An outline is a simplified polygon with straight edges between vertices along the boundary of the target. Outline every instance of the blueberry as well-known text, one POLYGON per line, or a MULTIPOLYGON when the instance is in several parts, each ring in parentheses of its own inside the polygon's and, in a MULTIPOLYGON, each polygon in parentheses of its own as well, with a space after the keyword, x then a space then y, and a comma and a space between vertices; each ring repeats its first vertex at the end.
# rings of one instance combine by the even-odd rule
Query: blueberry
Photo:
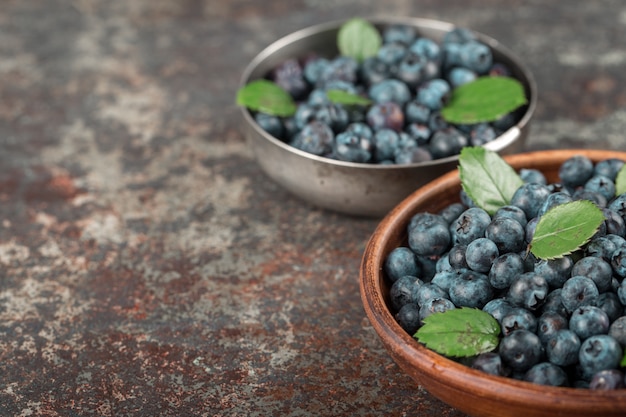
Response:
POLYGON ((508 372, 505 367, 499 354, 492 352, 488 352, 477 355, 474 359, 471 366, 473 368, 492 375, 501 376, 507 376, 508 372))
POLYGON ((608 335, 612 337, 619 342, 622 347, 626 349, 626 316, 621 316, 612 322, 609 329, 608 335))
POLYGON ((620 302, 624 305, 626 305, 626 279, 622 280, 618 288, 617 289, 617 295, 619 299, 620 302))
POLYGON ((447 221, 440 215, 428 213, 418 213, 411 218, 408 230, 408 239, 409 247, 418 255, 430 256, 443 254, 448 249, 451 239, 447 221))
POLYGON ((479 74, 484 74, 488 72, 493 63, 493 57, 490 48, 486 45, 477 41, 470 41, 461 45, 458 58, 460 66, 467 68, 479 74))
POLYGON ((472 270, 483 273, 487 273, 491 268, 493 262, 499 255, 498 247, 495 242, 488 238, 478 238, 467 245, 465 257, 467 264, 472 270))
POLYGON ((598 297, 597 306, 603 310, 607 315, 611 324, 616 320, 622 315, 624 311, 624 307, 620 301, 618 295, 612 291, 601 293, 598 297))
POLYGON ((286 59, 286 60, 277 65, 271 72, 271 77, 275 83, 285 90, 296 100, 301 100, 305 98, 309 91, 309 87, 304 77, 303 71, 302 67, 297 59, 286 59))
POLYGON ((599 257, 588 256, 582 258, 575 263, 572 268, 571 273, 572 276, 581 275, 592 279, 600 293, 610 290, 613 273, 610 263, 599 257))
POLYGON ((503 317, 507 315, 514 307, 504 298, 494 298, 485 304, 482 310, 488 313, 494 317, 500 324, 503 318, 503 317))
POLYGON ((526 309, 521 307, 513 307, 500 319, 501 330, 503 335, 506 336, 510 334, 514 331, 523 329, 535 333, 537 332, 538 320, 533 313, 526 309))
POLYGON ((453 283, 456 276, 459 272, 454 269, 450 269, 452 270, 437 271, 430 282, 444 291, 447 296, 447 294, 449 289, 453 283))
POLYGON ((559 179, 564 185, 573 189, 577 187, 582 186, 590 179, 594 172, 594 166, 592 161, 588 157, 581 155, 577 155, 568 159, 562 163, 559 169, 559 179))
POLYGON ((401 307, 399 311, 396 313, 395 318, 399 325, 409 334, 414 335, 421 326, 419 311, 419 307, 413 303, 408 303, 401 307))
POLYGON ((567 256, 548 260, 541 260, 536 263, 534 268, 534 272, 544 277, 546 281, 551 288, 561 288, 563 285, 571 275, 571 273, 574 263, 571 257, 567 256))
POLYGON ((568 366, 578 363, 581 344, 580 338, 576 334, 576 333, 568 329, 558 329, 548 340, 545 345, 546 356, 551 363, 561 366, 568 366))
POLYGON ((331 104, 331 102, 328 98, 325 90, 319 89, 315 89, 310 92, 306 104, 314 108, 320 108, 321 106, 325 106, 331 104))
POLYGON ((334 138, 334 134, 331 128, 327 125, 319 121, 312 121, 305 126, 291 141, 291 145, 300 150, 317 155, 322 156, 329 154, 332 150, 334 138))
POLYGON ((525 229, 518 221, 511 218, 500 217, 492 220, 485 230, 485 236, 494 242, 497 247, 500 254, 512 252, 519 252, 525 248, 525 229))
POLYGON ((537 216, 544 202, 551 193, 549 188, 545 185, 537 183, 525 183, 516 190, 511 199, 510 204, 520 207, 525 213, 528 220, 529 220, 537 216))
POLYGON ((375 131, 383 128, 389 128, 396 131, 401 131, 404 125, 404 114, 401 107, 396 102, 386 102, 384 103, 373 104, 368 111, 366 117, 368 123, 375 131))
POLYGON ((569 381, 567 373, 560 367, 550 362, 540 362, 529 369, 525 374, 523 379, 528 382, 542 385, 566 387, 569 386, 569 381))
POLYGON ((608 200, 612 199, 615 195, 616 188, 615 187, 615 183, 609 178, 605 176, 601 175, 593 175, 584 185, 584 189, 589 191, 596 192, 600 193, 602 195, 608 200))
POLYGON ((478 76, 476 72, 468 68, 460 67, 453 67, 448 73, 447 78, 450 84, 454 89, 460 86, 471 82, 476 80, 478 76))
POLYGON ((544 355, 544 350, 538 336, 532 332, 527 330, 516 330, 501 339, 499 346, 498 351, 506 366, 510 367, 513 371, 524 372, 528 370, 541 361, 544 355))
POLYGON ((412 276, 403 276, 394 282, 390 288, 389 294, 392 307, 394 311, 398 311, 405 305, 413 302, 413 294, 417 288, 424 283, 419 278, 412 276))
POLYGON ((612 254, 616 251, 617 247, 611 238, 604 236, 599 236, 591 239, 585 248, 585 252, 586 256, 598 257, 606 261, 610 264, 612 254))
POLYGON ((370 86, 368 93, 369 96, 374 102, 379 103, 394 102, 402 106, 406 104, 411 99, 411 94, 407 85, 402 81, 395 79, 385 79, 370 86))
POLYGON ((359 65, 353 58, 346 56, 338 56, 330 61, 328 65, 325 66, 318 79, 317 86, 327 87, 330 82, 339 81, 344 81, 353 84, 357 83, 359 65))
POLYGON ((396 164, 406 164, 419 163, 429 161, 433 159, 432 155, 428 149, 415 145, 417 146, 400 147, 394 154, 394 159, 396 164))
POLYGON ((494 288, 502 290, 507 289, 518 276, 524 273, 524 263, 522 257, 517 253, 504 253, 494 260, 488 275, 490 283, 494 288))
POLYGON ((494 140, 498 135, 494 128, 490 125, 486 123, 479 123, 474 125, 469 132, 469 141, 471 146, 482 146, 494 140))
POLYGON ((471 207, 464 211, 455 221, 450 224, 450 228, 453 244, 459 243, 467 245, 474 240, 481 237, 484 237, 485 231, 491 220, 491 218, 485 210, 477 207, 471 207))
POLYGON ((315 57, 315 58, 307 60, 304 66, 303 71, 304 78, 307 80, 310 85, 316 85, 322 74, 330 62, 327 58, 319 57, 315 57))
POLYGON ((615 181, 617 175, 620 170, 624 165, 624 161, 620 159, 614 158, 603 160, 595 164, 594 171, 594 175, 602 175, 609 178, 613 181, 615 181))
POLYGON ((364 59, 360 69, 360 77, 363 81, 365 85, 371 85, 382 81, 389 78, 391 75, 391 71, 390 66, 375 56, 364 59))
POLYGON ((412 276, 420 276, 421 269, 416 256, 410 248, 406 247, 397 247, 390 252, 385 259, 383 266, 384 272, 391 282, 394 282, 403 276, 407 275, 412 276))
POLYGON ((452 269, 455 270, 468 269, 469 267, 466 260, 466 249, 467 249, 466 245, 456 244, 451 247, 447 253, 449 263, 452 269))
POLYGON ((519 276, 511 285, 507 293, 507 298, 513 305, 525 308, 534 311, 539 309, 545 301, 549 291, 548 283, 546 281, 544 277, 533 272, 528 272, 519 276))
POLYGON ((539 220, 539 217, 534 217, 530 219, 529 219, 526 225, 525 230, 525 241, 529 243, 532 242, 533 237, 539 220))
POLYGON ((463 44, 471 41, 476 40, 476 36, 473 32, 468 29, 459 27, 455 27, 449 31, 444 34, 443 43, 444 45, 449 44, 463 44))
POLYGON ((431 111, 428 122, 428 126, 433 132, 441 130, 448 128, 452 126, 444 119, 439 110, 431 111))
POLYGON ((377 58, 383 62, 391 67, 395 66, 400 63, 407 53, 407 46, 401 43, 397 42, 390 42, 382 45, 378 50, 376 54, 377 58))
POLYGON ((490 69, 488 74, 491 76, 512 76, 512 72, 511 70, 506 64, 498 62, 495 62, 490 69))
POLYGON ((428 61, 423 57, 414 53, 414 52, 409 51, 398 64, 397 67, 395 76, 401 81, 411 88, 415 88, 427 78, 425 74, 427 70, 428 61))
POLYGON ((447 206, 438 213, 443 216, 449 224, 458 218, 467 208, 466 206, 461 203, 453 203, 447 206))
POLYGON ((333 144, 333 155, 336 159, 349 162, 363 163, 368 162, 372 159, 373 145, 371 141, 352 132, 344 131, 337 135, 333 144))
MULTIPOLYGON (((417 287, 413 295, 413 300, 419 307, 426 305, 430 300, 435 299, 449 299, 447 291, 436 284, 432 282, 427 282, 417 287)), ((435 274, 435 276, 439 276, 439 274, 435 274)))
POLYGON ((277 116, 272 115, 265 113, 259 112, 255 114, 255 120, 261 128, 272 136, 279 139, 283 139, 285 136, 285 128, 281 119, 277 116))
POLYGON ((459 154, 463 147, 468 146, 469 142, 466 136, 462 134, 459 130, 453 127, 449 127, 435 131, 430 139, 429 149, 434 159, 438 159, 459 154))
POLYGON ((537 214, 538 217, 544 214, 549 210, 554 207, 565 203, 573 201, 572 196, 565 192, 559 191, 561 192, 554 192, 548 195, 537 214))
POLYGON ((417 89, 417 101, 423 104, 432 110, 439 110, 447 104, 451 92, 451 88, 449 84, 446 80, 439 78, 423 82, 417 89))
POLYGON ((437 62, 441 60, 442 51, 440 45, 436 42, 426 37, 419 37, 409 46, 409 50, 414 53, 427 59, 427 60, 437 62))
POLYGON ((558 330, 564 329, 568 329, 568 319, 560 314, 552 311, 548 311, 541 314, 537 321, 537 334, 540 338, 541 342, 545 344, 558 330))
POLYGON ((554 312, 563 316, 564 317, 569 317, 571 313, 567 310, 563 304, 562 292, 562 288, 558 288, 551 291, 547 296, 545 302, 541 308, 541 313, 544 314, 547 312, 554 312))
POLYGON ((410 124, 411 123, 425 124, 428 128, 428 123, 431 112, 430 108, 421 103, 414 100, 411 100, 405 104, 404 110, 406 122, 410 124))
POLYGON ((306 125, 315 120, 315 114, 318 108, 306 103, 300 103, 297 107, 296 112, 294 116, 294 121, 297 128, 299 130, 303 129, 306 125))
POLYGON ((384 29, 382 32, 383 43, 400 43, 405 45, 409 45, 413 43, 417 35, 414 27, 408 25, 400 24, 392 24, 384 29))
POLYGON ((579 352, 579 362, 581 366, 582 375, 584 379, 591 379, 593 375, 600 371, 610 369, 617 369, 623 356, 623 352, 621 346, 615 339, 608 335, 594 335, 582 342, 579 352))
POLYGON ((603 208, 607 206, 607 199, 603 194, 598 191, 593 191, 588 189, 582 188, 577 188, 572 195, 574 200, 587 200, 592 202, 598 206, 598 207, 603 208))
POLYGON ((526 215, 524 211, 520 208, 516 206, 510 205, 504 205, 497 209, 493 216, 493 220, 500 218, 510 218, 517 221, 525 228, 527 223, 526 215))
POLYGON ((329 125, 335 134, 344 132, 350 121, 349 116, 345 108, 338 104, 333 104, 321 105, 315 112, 314 119, 329 125))
POLYGON ((589 386, 589 389, 596 390, 610 390, 621 389, 626 387, 624 374, 621 370, 615 369, 606 369, 598 372, 592 376, 589 386))
POLYGON ((414 138, 418 146, 423 146, 428 143, 432 133, 430 129, 426 124, 418 123, 411 123, 406 126, 405 131, 407 133, 413 138, 414 138))
POLYGON ((400 145, 400 138, 397 132, 391 129, 384 128, 379 130, 373 135, 374 153, 374 158, 376 161, 395 160, 395 153, 398 149, 400 145))
POLYGON ((621 246, 616 249, 611 256, 611 265, 614 273, 622 278, 626 277, 626 246, 621 246))
POLYGON ((626 235, 626 224, 623 217, 620 214, 613 210, 605 207, 602 210, 605 217, 606 233, 615 235, 622 236, 626 235))
POLYGON ((519 172, 521 179, 526 183, 538 183, 543 185, 547 185, 547 180, 543 173, 536 169, 526 168, 522 168, 519 172))
POLYGON ((581 306, 574 310, 569 320, 569 329, 575 332, 582 341, 594 335, 603 334, 607 334, 609 329, 610 324, 608 315, 601 309, 595 306, 581 306))
POLYGON ((564 283, 562 289, 561 298, 564 306, 570 314, 580 306, 595 305, 599 294, 597 287, 591 278, 583 276, 573 276, 564 283))
POLYGON ((437 313, 448 311, 456 308, 454 304, 450 300, 446 298, 431 298, 424 303, 420 308, 420 318, 423 322, 424 319, 432 314, 437 313))
POLYGON ((449 289, 450 300, 458 307, 470 307, 482 309, 486 303, 493 298, 494 292, 486 275, 470 270, 465 270, 456 277, 449 289))

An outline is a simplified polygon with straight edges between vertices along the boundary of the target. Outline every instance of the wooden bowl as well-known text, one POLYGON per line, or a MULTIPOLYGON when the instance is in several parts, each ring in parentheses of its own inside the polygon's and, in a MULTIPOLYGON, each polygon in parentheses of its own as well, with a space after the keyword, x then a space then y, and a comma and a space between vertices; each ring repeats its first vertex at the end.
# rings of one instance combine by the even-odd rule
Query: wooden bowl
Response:
MULTIPOLYGON (((407 236, 406 227, 411 217, 418 212, 437 212, 453 202, 458 202, 461 188, 458 172, 455 170, 423 186, 406 198, 383 219, 368 242, 363 256, 360 273, 360 292, 365 311, 372 325, 395 362, 420 385, 434 396, 470 416, 517 417, 552 417, 556 416, 579 417, 596 417, 626 416, 626 389, 609 391, 543 386, 509 378, 493 376, 470 368, 440 355, 424 347, 402 329, 394 319, 389 306, 389 284, 382 274, 383 261, 391 250, 406 243, 407 236)), ((550 182, 557 182, 559 166, 567 159, 578 154, 587 156, 595 162, 610 158, 619 158, 626 161, 626 152, 619 152, 596 150, 559 150, 526 153, 504 157, 513 168, 532 168, 541 170, 550 182)))

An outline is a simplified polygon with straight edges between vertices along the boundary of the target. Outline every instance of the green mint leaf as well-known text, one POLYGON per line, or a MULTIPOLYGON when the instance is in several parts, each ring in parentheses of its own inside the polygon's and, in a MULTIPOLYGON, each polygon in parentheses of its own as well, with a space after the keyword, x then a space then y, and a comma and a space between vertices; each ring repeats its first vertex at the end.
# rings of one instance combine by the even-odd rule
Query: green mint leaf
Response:
POLYGON ((530 251, 538 258, 546 260, 558 258, 569 254, 579 249, 594 235, 605 218, 603 212, 593 202, 586 200, 580 200, 561 204, 550 209, 542 216, 537 224, 533 238, 530 244, 530 251))
POLYGON ((616 189, 616 195, 620 195, 626 193, 626 164, 622 166, 622 167, 619 171, 616 177, 615 183, 616 189))
POLYGON ((461 150, 459 158, 459 170, 462 187, 475 204, 492 215, 501 207, 510 203, 512 196, 523 183, 521 178, 510 165, 499 156, 496 152, 488 150, 482 147, 466 147, 461 150))
POLYGON ((501 76, 483 76, 469 83, 460 86, 452 90, 451 98, 447 105, 441 110, 441 114, 446 121, 457 124, 471 124, 494 121, 528 102, 522 84, 514 78, 501 76))
POLYGON ((350 93, 342 90, 332 89, 325 92, 329 100, 334 103, 346 105, 357 105, 366 106, 371 104, 373 102, 371 100, 365 97, 355 94, 350 93))
POLYGON ((626 367, 626 349, 624 352, 624 355, 621 361, 620 366, 622 367, 626 367))
POLYGON ((337 44, 340 54, 346 56, 351 57, 360 62, 369 57, 374 56, 382 45, 382 38, 378 30, 366 20, 359 18, 352 18, 344 23, 339 30, 337 37, 337 44))
POLYGON ((495 318, 488 313, 478 309, 465 307, 432 314, 424 319, 424 325, 413 335, 428 348, 436 352, 449 357, 467 357, 494 350, 497 346, 499 341, 500 327, 495 318))
POLYGON ((291 95, 272 81, 262 79, 250 82, 238 90, 236 100, 237 104, 248 108, 252 110, 278 116, 287 117, 295 114, 297 107, 291 95))

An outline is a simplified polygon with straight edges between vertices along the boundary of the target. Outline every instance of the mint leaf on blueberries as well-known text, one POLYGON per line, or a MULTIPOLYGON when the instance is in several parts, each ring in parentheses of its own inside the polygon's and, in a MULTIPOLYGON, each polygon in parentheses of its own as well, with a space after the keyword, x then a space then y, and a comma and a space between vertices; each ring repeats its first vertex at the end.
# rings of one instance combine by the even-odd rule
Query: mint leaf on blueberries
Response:
POLYGON ((616 189, 616 195, 620 195, 626 193, 626 164, 622 166, 622 167, 619 171, 616 177, 615 183, 616 189))
POLYGON ((522 84, 514 78, 501 76, 482 76, 471 82, 455 88, 447 105, 441 110, 441 114, 446 121, 457 124, 472 124, 493 121, 528 103, 522 84))
POLYGON ((339 30, 337 37, 337 45, 340 53, 345 56, 351 57, 360 62, 367 58, 375 55, 382 44, 382 38, 378 30, 372 24, 365 20, 360 18, 353 18, 343 23, 339 30))
POLYGON ((594 235, 605 218, 603 212, 593 202, 586 200, 579 200, 566 203, 555 206, 542 215, 536 227, 534 235, 530 245, 530 251, 538 258, 546 260, 558 258, 569 254, 581 248, 594 235))
POLYGON ((478 309, 463 307, 432 314, 424 319, 424 324, 416 333, 414 337, 428 348, 436 352, 449 357, 469 357, 494 350, 497 346, 499 341, 500 327, 495 318, 488 313, 478 309))
POLYGON ((341 90, 335 89, 331 89, 326 92, 328 99, 332 102, 337 104, 350 105, 357 105, 366 106, 371 104, 372 100, 362 96, 341 90))
POLYGON ((459 170, 462 187, 475 204, 492 215, 501 207, 509 204, 514 193, 524 182, 510 165, 499 156, 496 152, 488 150, 482 147, 466 147, 461 150, 459 158, 459 170))
POLYGON ((253 110, 273 115, 287 117, 293 115, 296 111, 297 107, 291 95, 272 81, 260 79, 251 82, 238 90, 236 100, 237 104, 253 110))

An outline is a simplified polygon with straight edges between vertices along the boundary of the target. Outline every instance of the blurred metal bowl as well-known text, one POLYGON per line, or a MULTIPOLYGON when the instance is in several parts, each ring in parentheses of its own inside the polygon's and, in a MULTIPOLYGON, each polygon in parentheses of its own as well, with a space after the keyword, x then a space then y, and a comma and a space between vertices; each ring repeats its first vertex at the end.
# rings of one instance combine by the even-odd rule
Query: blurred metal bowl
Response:
MULTIPOLYGON (((315 206, 350 215, 373 217, 381 217, 419 187, 457 167, 458 155, 426 162, 403 165, 383 165, 345 162, 318 156, 301 151, 270 135, 257 124, 249 110, 242 108, 247 141, 263 171, 273 180, 295 195, 315 206)), ((240 88, 254 80, 263 78, 278 64, 288 58, 301 57, 312 52, 331 57, 338 54, 336 43, 337 33, 344 21, 336 21, 308 27, 290 34, 274 42, 257 55, 246 68, 241 79, 240 88)), ((503 63, 511 67, 512 75, 523 84, 529 103, 522 109, 520 119, 515 125, 485 146, 501 154, 515 153, 522 150, 528 131, 530 120, 535 110, 537 98, 537 89, 533 76, 517 57, 497 41, 483 34, 474 32, 478 38, 492 49, 494 61, 503 63)), ((405 24, 415 27, 419 34, 441 42, 445 33, 454 28, 453 24, 435 20, 416 18, 368 18, 367 20, 380 29, 392 24, 405 24)))

